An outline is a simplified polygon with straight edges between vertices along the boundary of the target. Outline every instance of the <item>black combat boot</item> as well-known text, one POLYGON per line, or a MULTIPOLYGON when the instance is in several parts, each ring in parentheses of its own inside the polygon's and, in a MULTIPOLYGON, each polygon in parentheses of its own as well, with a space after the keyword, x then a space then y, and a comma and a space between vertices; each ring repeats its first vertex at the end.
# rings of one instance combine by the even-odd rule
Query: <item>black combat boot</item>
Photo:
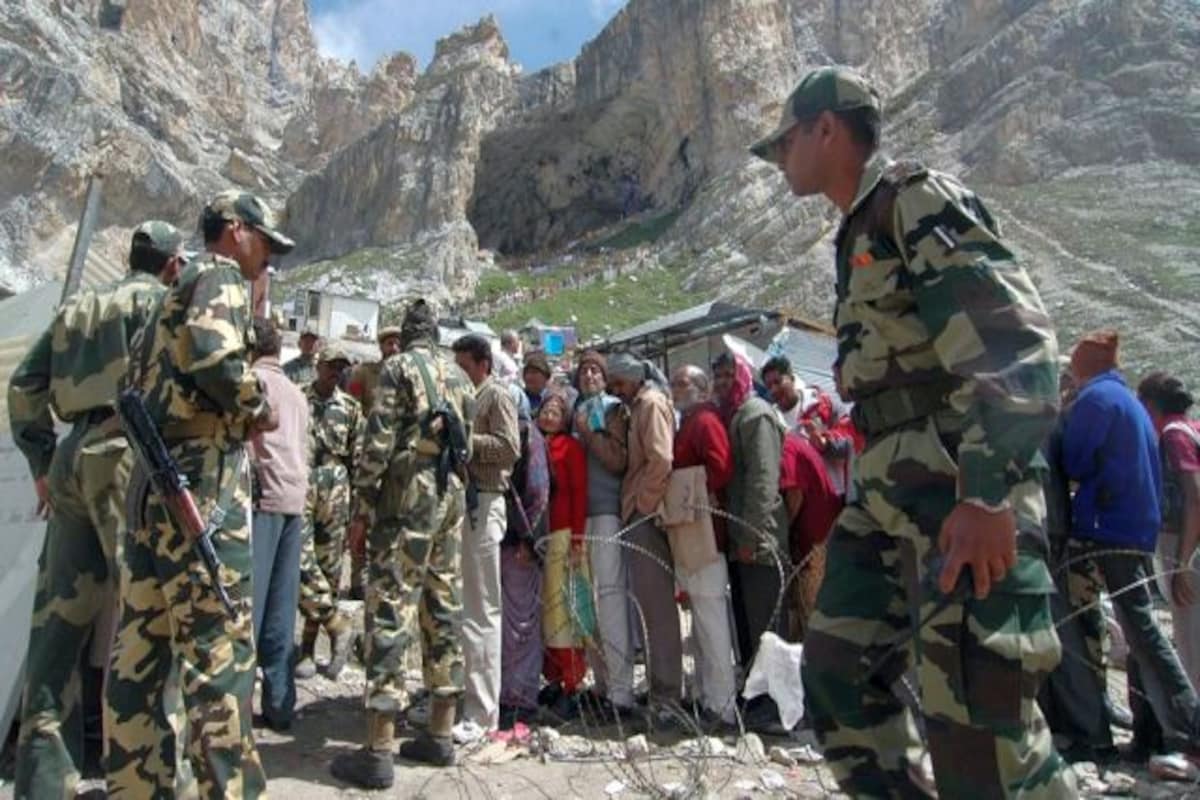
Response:
POLYGON ((435 697, 431 699, 430 717, 428 730, 419 734, 417 738, 403 743, 400 748, 400 756, 405 759, 443 767, 455 765, 456 759, 451 732, 454 722, 456 710, 456 702, 455 698, 435 697))
POLYGON ((339 755, 331 763, 331 774, 341 780, 368 789, 386 789, 394 784, 393 750, 394 746, 394 722, 391 714, 368 711, 368 745, 356 751, 339 755))

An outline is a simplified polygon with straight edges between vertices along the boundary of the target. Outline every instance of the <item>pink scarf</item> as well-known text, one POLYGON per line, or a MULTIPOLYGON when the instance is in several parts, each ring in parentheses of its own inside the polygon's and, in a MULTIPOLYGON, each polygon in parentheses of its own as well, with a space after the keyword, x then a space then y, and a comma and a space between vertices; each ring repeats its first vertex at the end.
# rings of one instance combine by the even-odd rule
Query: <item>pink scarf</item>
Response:
POLYGON ((734 379, 733 386, 728 396, 720 399, 719 405, 721 416, 727 427, 736 413, 751 394, 753 390, 753 373, 749 362, 737 354, 727 353, 718 358, 714 365, 724 367, 731 358, 734 366, 734 379))

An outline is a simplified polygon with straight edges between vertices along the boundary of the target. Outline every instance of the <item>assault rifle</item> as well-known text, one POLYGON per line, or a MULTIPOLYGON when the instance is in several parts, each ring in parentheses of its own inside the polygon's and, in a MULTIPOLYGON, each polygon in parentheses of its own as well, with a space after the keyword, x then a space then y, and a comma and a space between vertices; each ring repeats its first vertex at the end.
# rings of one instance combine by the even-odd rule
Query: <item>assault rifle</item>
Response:
POLYGON ((219 529, 224 519, 224 510, 219 504, 206 524, 188 488, 188 482, 169 453, 158 430, 149 414, 139 390, 128 389, 119 394, 117 411, 126 434, 143 466, 147 469, 151 483, 161 498, 171 517, 191 540, 208 574, 219 599, 231 619, 237 620, 238 613, 232 598, 220 580, 220 561, 212 541, 213 534, 219 529))

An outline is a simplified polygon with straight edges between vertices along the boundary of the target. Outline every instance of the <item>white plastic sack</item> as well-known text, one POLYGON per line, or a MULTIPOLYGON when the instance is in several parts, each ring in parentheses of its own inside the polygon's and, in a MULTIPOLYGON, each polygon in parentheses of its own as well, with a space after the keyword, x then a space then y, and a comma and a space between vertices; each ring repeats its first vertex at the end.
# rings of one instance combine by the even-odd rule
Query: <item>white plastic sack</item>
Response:
POLYGON ((743 696, 748 700, 765 693, 769 695, 778 707, 783 726, 790 730, 802 719, 804 708, 804 692, 801 677, 801 662, 803 646, 799 644, 789 644, 772 632, 767 632, 762 635, 757 653, 743 690, 743 696))

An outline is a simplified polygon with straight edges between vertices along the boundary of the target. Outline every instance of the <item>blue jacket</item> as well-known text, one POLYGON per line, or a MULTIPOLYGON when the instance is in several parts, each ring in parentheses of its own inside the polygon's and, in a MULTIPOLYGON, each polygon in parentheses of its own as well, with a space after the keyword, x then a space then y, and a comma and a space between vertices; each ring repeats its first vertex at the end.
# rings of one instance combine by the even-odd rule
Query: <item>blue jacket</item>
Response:
POLYGON ((1161 518, 1160 501, 1162 481, 1156 434, 1148 414, 1115 369, 1097 376, 1084 385, 1068 414, 1063 441, 1063 462, 1069 478, 1079 483, 1072 505, 1072 535, 1077 538, 1147 551, 1153 551, 1161 518))

